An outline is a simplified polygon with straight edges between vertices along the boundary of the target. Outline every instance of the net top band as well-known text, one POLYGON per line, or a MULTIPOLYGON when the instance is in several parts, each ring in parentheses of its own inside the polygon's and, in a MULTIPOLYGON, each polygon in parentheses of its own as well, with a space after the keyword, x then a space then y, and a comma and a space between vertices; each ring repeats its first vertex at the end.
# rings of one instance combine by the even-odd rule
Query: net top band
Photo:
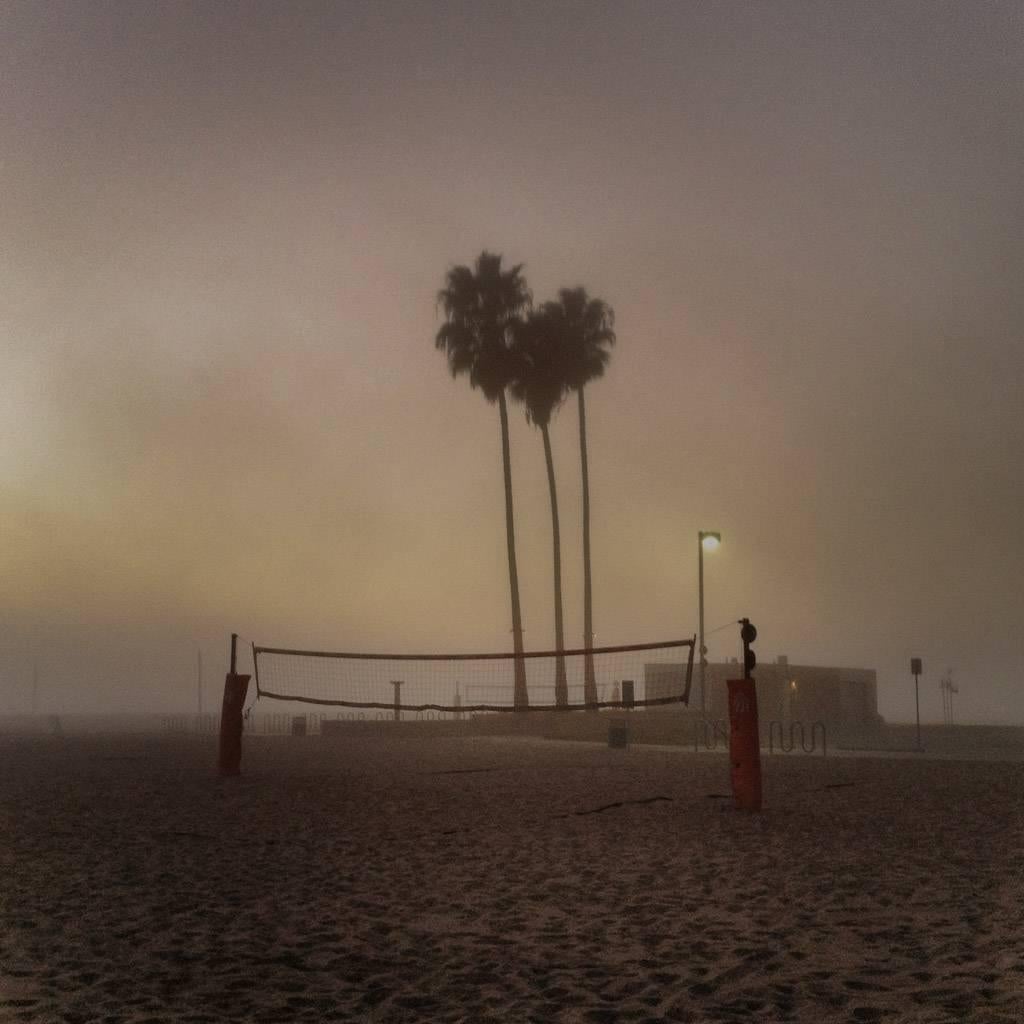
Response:
POLYGON ((464 661, 551 658, 668 649, 694 646, 696 641, 694 637, 688 639, 614 646, 524 652, 440 654, 413 654, 333 652, 291 649, 253 645, 253 654, 273 654, 320 658, 401 661, 464 661))

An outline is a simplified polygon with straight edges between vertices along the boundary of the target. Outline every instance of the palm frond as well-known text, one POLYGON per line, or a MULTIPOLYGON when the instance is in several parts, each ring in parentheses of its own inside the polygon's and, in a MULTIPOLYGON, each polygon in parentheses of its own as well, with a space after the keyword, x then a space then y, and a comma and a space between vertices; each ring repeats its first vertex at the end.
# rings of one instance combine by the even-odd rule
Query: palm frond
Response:
POLYGON ((512 354, 515 330, 532 305, 532 297, 522 273, 523 264, 502 270, 502 256, 484 250, 477 258, 473 267, 462 265, 451 267, 437 296, 437 304, 446 319, 435 339, 436 347, 446 352, 452 376, 467 374, 472 387, 481 389, 488 401, 495 401, 507 386, 514 371, 512 354))
POLYGON ((540 426, 548 425, 553 414, 566 398, 569 389, 567 379, 569 365, 556 321, 539 311, 530 315, 517 329, 513 351, 515 359, 514 374, 509 386, 513 397, 524 405, 528 422, 540 426))
POLYGON ((566 358, 568 387, 575 390, 584 386, 589 381, 602 376, 610 359, 609 349, 616 343, 614 310, 600 299, 591 298, 583 287, 560 289, 557 300, 544 303, 538 312, 552 325, 551 330, 558 334, 566 358))

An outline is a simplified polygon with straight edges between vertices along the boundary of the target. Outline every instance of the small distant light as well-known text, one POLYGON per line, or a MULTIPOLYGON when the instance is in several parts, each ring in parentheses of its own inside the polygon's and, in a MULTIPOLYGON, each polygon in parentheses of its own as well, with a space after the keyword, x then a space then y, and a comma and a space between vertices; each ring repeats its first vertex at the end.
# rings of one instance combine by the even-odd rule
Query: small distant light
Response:
POLYGON ((705 551, 715 551, 721 542, 720 533, 703 533, 701 541, 705 551))
POLYGON ((797 683, 794 679, 790 683, 790 688, 795 691, 797 688, 797 683))

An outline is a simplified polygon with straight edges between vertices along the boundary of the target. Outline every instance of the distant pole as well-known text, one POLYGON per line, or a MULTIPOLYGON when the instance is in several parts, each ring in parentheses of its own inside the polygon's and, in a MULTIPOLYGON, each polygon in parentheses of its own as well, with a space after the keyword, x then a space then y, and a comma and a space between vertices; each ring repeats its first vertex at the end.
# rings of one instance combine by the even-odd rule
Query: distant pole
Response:
POLYGON ((33 715, 37 714, 38 710, 38 664, 35 660, 33 663, 32 678, 31 703, 31 710, 33 715))
POLYGON ((911 671, 914 676, 915 682, 916 731, 917 739, 917 751, 921 750, 920 718, 919 707, 919 677, 922 672, 922 662, 920 658, 911 658, 911 671))
POLYGON ((237 633, 232 633, 231 636, 230 661, 230 675, 236 675, 236 651, 238 635, 237 633))
POLYGON ((402 681, 393 680, 392 684, 394 688, 394 719, 396 722, 401 720, 401 709, 400 688, 402 685, 402 681))
POLYGON ((705 689, 706 667, 706 653, 704 623, 704 577, 703 554, 703 535, 698 533, 698 578, 699 600, 699 675, 700 709, 702 716, 706 711, 705 689))
POLYGON ((921 750, 920 718, 919 707, 919 678, 917 674, 915 674, 915 695, 916 717, 916 737, 917 749, 921 750))
POLYGON ((200 716, 203 712, 203 686, 202 663, 202 652, 200 648, 197 652, 197 689, 198 711, 200 716))
POLYGON ((949 726, 953 726, 953 694, 959 692, 953 682, 951 669, 948 669, 946 674, 940 682, 940 686, 943 696, 943 715, 944 725, 949 726))

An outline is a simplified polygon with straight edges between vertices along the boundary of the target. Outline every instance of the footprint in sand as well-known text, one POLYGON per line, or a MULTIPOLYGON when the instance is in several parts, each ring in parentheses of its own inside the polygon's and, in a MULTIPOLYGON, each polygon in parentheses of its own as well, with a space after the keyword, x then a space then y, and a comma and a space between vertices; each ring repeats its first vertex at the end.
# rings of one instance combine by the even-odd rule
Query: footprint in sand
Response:
POLYGON ((882 984, 861 979, 853 978, 844 981, 844 985, 848 988, 855 991, 872 991, 876 992, 889 991, 890 987, 882 984))
POLYGON ((884 1014, 884 1011, 876 1007, 860 1006, 852 1009, 852 1016, 854 1020, 859 1021, 867 1022, 880 1021, 884 1014))

